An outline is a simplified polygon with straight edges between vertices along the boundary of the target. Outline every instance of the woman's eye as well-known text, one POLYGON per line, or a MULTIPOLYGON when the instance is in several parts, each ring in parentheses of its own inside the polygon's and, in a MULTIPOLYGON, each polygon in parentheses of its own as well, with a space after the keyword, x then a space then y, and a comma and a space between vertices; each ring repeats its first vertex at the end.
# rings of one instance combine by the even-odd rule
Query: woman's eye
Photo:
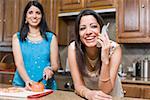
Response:
POLYGON ((35 12, 39 15, 42 13, 40 12, 35 12))
POLYGON ((30 14, 31 14, 34 12, 32 11, 27 12, 30 14))
POLYGON ((80 29, 81 31, 85 29, 85 27, 81 27, 80 29))
POLYGON ((90 27, 94 28, 97 28, 97 25, 93 25, 90 27))

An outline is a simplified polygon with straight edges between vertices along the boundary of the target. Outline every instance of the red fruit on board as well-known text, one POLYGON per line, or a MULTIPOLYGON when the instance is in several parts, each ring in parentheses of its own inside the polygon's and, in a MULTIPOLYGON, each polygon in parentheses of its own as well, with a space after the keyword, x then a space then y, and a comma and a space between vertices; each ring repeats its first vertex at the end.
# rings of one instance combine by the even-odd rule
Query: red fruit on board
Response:
POLYGON ((35 82, 37 83, 32 84, 31 88, 33 92, 40 92, 44 91, 44 84, 40 82, 35 82))

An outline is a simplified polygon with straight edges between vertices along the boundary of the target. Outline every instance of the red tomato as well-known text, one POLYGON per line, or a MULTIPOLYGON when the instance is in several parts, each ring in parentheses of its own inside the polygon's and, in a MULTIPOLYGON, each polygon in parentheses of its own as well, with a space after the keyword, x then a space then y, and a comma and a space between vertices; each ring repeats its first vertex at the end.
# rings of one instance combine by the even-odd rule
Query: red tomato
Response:
POLYGON ((35 92, 40 92, 44 91, 44 84, 40 82, 36 82, 38 83, 34 83, 31 87, 32 91, 35 92))

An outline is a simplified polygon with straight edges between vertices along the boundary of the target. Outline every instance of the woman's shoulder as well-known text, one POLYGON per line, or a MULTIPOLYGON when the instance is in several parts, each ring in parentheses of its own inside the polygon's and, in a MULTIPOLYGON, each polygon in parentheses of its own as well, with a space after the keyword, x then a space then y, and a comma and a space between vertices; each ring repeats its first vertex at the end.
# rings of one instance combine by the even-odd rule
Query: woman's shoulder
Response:
POLYGON ((53 36, 54 33, 50 31, 49 31, 45 33, 47 34, 45 35, 49 36, 53 36))
POLYGON ((73 41, 69 44, 68 49, 75 50, 75 41, 73 41))
POLYGON ((18 42, 18 38, 19 32, 18 32, 14 34, 12 38, 13 40, 17 40, 18 42))
POLYGON ((54 33, 49 31, 50 32, 46 32, 46 35, 49 41, 50 40, 51 42, 53 35, 54 37, 54 33))

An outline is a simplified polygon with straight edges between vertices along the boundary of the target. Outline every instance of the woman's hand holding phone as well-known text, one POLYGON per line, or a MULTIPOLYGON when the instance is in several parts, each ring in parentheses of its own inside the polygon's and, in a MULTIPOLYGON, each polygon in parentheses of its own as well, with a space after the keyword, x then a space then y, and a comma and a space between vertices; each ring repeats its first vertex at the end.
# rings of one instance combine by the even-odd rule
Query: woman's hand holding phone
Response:
POLYGON ((110 41, 107 33, 108 31, 108 30, 109 22, 108 24, 103 26, 102 29, 101 34, 98 35, 97 43, 98 41, 97 46, 97 47, 101 47, 102 48, 101 55, 102 62, 106 63, 107 65, 109 62, 109 53, 110 45, 110 41))

